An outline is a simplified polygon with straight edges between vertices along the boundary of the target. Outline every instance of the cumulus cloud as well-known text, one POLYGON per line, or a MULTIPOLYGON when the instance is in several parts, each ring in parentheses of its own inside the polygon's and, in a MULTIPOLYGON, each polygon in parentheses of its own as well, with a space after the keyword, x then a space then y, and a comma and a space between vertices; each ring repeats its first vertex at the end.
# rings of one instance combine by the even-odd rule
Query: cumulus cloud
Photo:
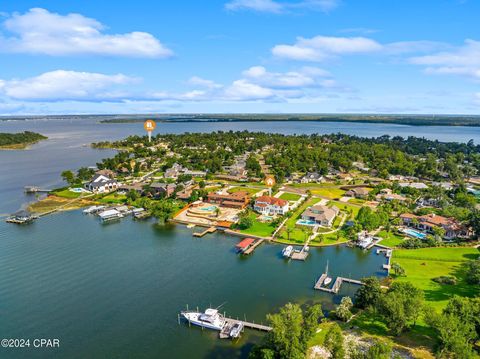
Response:
POLYGON ((276 45, 272 50, 273 55, 279 57, 296 60, 315 61, 321 61, 332 56, 345 54, 366 53, 378 51, 382 49, 382 45, 371 39, 363 37, 340 37, 316 36, 309 39, 308 38, 298 37, 296 43, 292 45, 276 45))
POLYGON ((412 57, 409 63, 426 66, 426 72, 430 74, 436 74, 459 75, 470 77, 477 80, 480 80, 480 41, 470 40, 466 40, 463 46, 458 47, 448 51, 443 51, 423 56, 412 57))
POLYGON ((196 76, 192 76, 188 81, 189 84, 194 86, 210 88, 220 88, 223 86, 211 80, 204 79, 200 77, 196 76))
POLYGON ((327 12, 332 10, 338 6, 340 2, 339 0, 310 0, 283 2, 272 0, 233 0, 225 4, 225 8, 233 11, 244 10, 248 10, 267 13, 279 14, 291 11, 304 9, 327 12))
POLYGON ((165 46, 151 34, 137 31, 123 34, 108 34, 104 32, 105 26, 96 20, 82 15, 73 13, 62 15, 40 8, 33 8, 24 14, 15 13, 2 24, 9 34, 5 35, 0 34, 0 51, 6 52, 54 55, 62 56, 83 54, 90 55, 97 55, 158 58, 173 56, 173 52, 165 46))
POLYGON ((138 80, 121 74, 108 75, 97 73, 81 72, 58 70, 44 73, 38 76, 20 80, 15 79, 1 81, 0 92, 12 99, 30 101, 54 101, 77 100, 89 101, 100 100, 117 100, 128 95, 118 86, 129 84, 138 80))

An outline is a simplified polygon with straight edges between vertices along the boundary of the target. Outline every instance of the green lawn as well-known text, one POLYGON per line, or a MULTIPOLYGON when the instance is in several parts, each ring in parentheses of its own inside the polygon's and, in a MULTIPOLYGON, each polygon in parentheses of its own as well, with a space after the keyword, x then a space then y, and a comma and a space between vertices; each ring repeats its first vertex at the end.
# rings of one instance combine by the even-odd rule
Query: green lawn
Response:
POLYGON ((352 211, 352 215, 354 219, 357 215, 361 207, 361 206, 351 204, 338 201, 330 201, 329 206, 333 206, 334 205, 340 209, 341 210, 348 213, 351 211, 352 211))
POLYGON ((344 195, 346 191, 343 190, 335 187, 336 188, 327 188, 311 189, 312 194, 321 196, 326 197, 331 199, 338 198, 342 197, 344 195))
POLYGON ((244 230, 240 230, 241 233, 249 234, 254 235, 266 237, 268 237, 277 229, 268 222, 261 222, 257 220, 257 215, 254 213, 252 213, 249 215, 253 222, 253 225, 249 228, 244 230))
POLYGON ((392 263, 397 262, 406 270, 406 276, 397 278, 394 280, 403 281, 407 281, 424 290, 426 301, 437 309, 442 309, 447 303, 450 297, 455 294, 470 297, 480 294, 480 286, 467 284, 465 280, 465 272, 463 266, 463 262, 467 260, 476 258, 480 253, 477 249, 473 248, 459 247, 448 248, 440 247, 438 248, 426 248, 410 250, 404 249, 398 249, 393 252, 392 263), (457 277, 457 285, 445 285, 434 282, 431 278, 447 275, 457 277))
POLYGON ((53 194, 60 197, 66 198, 70 198, 72 199, 80 197, 83 193, 79 193, 73 192, 68 189, 61 189, 63 190, 53 191, 52 194, 53 194))
POLYGON ((379 244, 384 245, 390 247, 395 247, 397 246, 404 241, 403 236, 390 232, 385 232, 387 231, 383 230, 378 233, 378 236, 384 238, 379 244))
POLYGON ((297 194, 284 192, 280 197, 281 199, 289 201, 297 201, 301 196, 297 194))
POLYGON ((112 193, 98 199, 98 202, 109 204, 121 204, 125 203, 126 197, 125 195, 121 195, 116 193, 112 193))
POLYGON ((248 187, 236 186, 238 187, 233 187, 229 189, 228 190, 229 193, 241 192, 242 191, 249 193, 251 195, 256 193, 260 191, 260 189, 256 188, 252 188, 248 187))

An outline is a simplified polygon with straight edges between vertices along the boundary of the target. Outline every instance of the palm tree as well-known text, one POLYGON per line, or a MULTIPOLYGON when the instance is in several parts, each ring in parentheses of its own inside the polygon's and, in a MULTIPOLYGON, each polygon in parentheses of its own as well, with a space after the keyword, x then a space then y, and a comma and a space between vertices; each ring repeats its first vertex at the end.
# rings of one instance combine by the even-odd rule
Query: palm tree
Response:
POLYGON ((285 233, 286 231, 288 241, 290 241, 290 236, 292 232, 293 234, 294 229, 291 227, 287 226, 285 229, 285 233))

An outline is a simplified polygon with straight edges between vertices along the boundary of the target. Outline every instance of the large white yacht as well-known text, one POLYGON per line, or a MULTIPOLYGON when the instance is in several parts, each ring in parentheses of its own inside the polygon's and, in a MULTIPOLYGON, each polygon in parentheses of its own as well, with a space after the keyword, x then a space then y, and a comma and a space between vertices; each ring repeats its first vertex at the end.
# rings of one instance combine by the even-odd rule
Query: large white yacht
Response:
POLYGON ((225 325, 226 322, 222 315, 220 315, 217 309, 208 308, 204 311, 206 312, 184 311, 180 313, 186 320, 192 324, 206 328, 221 331, 225 325))

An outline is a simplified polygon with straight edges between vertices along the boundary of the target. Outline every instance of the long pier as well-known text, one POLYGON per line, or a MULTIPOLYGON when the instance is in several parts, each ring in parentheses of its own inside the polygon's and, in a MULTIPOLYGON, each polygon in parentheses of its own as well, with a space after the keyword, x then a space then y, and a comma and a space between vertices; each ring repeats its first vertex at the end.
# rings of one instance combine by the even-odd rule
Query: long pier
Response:
POLYGON ((252 322, 244 321, 232 318, 227 317, 223 317, 227 322, 235 324, 235 323, 239 323, 243 324, 245 328, 253 329, 261 331, 265 331, 267 332, 272 330, 272 327, 252 322))
POLYGON ((337 294, 339 291, 343 282, 353 283, 354 284, 363 285, 363 282, 360 281, 355 279, 343 277, 337 277, 334 283, 331 288, 323 286, 324 282, 327 277, 327 273, 323 273, 320 277, 316 282, 313 289, 320 290, 330 293, 337 294))

